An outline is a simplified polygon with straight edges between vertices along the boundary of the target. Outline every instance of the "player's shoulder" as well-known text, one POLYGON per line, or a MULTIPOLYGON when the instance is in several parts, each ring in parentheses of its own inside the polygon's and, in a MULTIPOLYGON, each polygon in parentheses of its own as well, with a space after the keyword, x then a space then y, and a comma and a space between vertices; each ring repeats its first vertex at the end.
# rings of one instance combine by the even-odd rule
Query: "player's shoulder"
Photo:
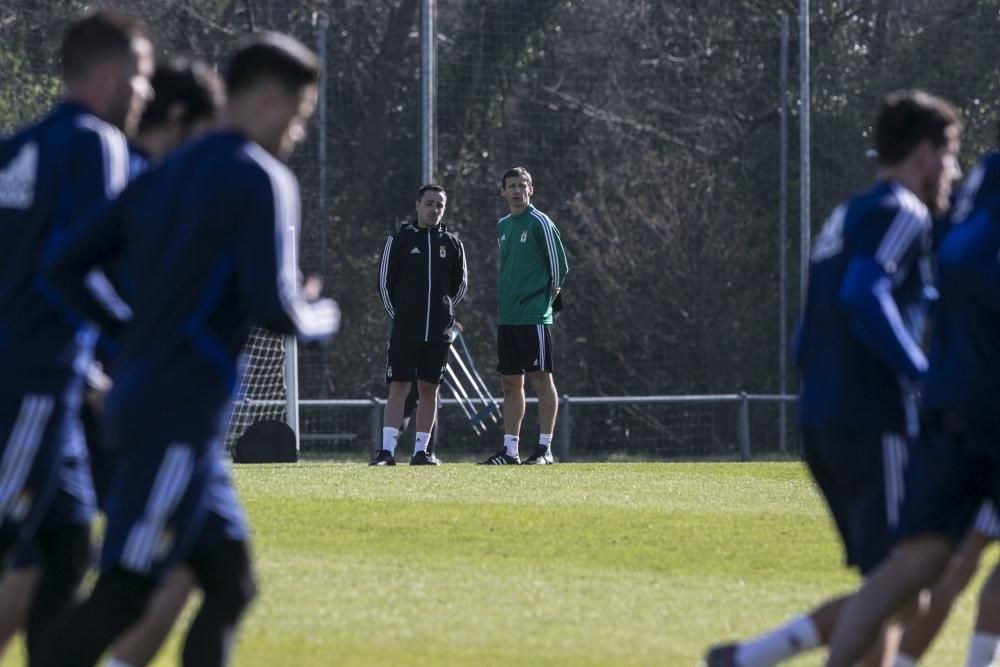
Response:
POLYGON ((458 235, 457 231, 452 229, 445 224, 440 222, 437 232, 442 236, 446 238, 458 240, 458 235))
POLYGON ((891 195, 885 198, 884 205, 887 209, 894 210, 898 212, 905 212, 920 217, 929 219, 930 215, 928 207, 918 196, 908 189, 896 182, 891 182, 890 187, 891 195))
POLYGON ((456 248, 461 248, 463 245, 459 233, 455 230, 450 229, 442 225, 441 235, 446 239, 456 248))
POLYGON ((535 223, 546 226, 554 226, 554 223, 551 218, 547 214, 531 205, 528 211, 529 220, 535 223))
POLYGON ((216 155, 215 175, 219 177, 223 183, 242 192, 247 191, 258 194, 266 194, 281 200, 293 200, 298 198, 298 181, 290 168, 258 144, 235 132, 218 132, 203 138, 200 151, 216 155))
POLYGON ((500 226, 505 223, 510 221, 513 217, 512 213, 509 213, 499 218, 497 222, 497 226, 500 226))
POLYGON ((130 155, 127 139, 120 129, 88 112, 81 109, 68 111, 65 122, 56 122, 57 132, 64 135, 65 147, 92 152, 96 155, 99 150, 101 160, 128 163, 130 155))
POLYGON ((417 225, 412 222, 407 222, 401 224, 398 230, 391 234, 390 237, 396 239, 415 237, 414 235, 419 231, 417 225))
POLYGON ((889 224, 902 214, 920 224, 930 223, 930 214, 926 205, 911 191, 896 181, 882 181, 871 188, 852 197, 847 204, 847 225, 851 228, 852 222, 863 223, 867 228, 876 223, 889 224))
POLYGON ((387 250, 391 248, 394 252, 398 252, 400 248, 409 246, 416 242, 417 238, 417 228, 414 223, 409 221, 401 224, 395 231, 388 234, 385 240, 385 249, 387 250))

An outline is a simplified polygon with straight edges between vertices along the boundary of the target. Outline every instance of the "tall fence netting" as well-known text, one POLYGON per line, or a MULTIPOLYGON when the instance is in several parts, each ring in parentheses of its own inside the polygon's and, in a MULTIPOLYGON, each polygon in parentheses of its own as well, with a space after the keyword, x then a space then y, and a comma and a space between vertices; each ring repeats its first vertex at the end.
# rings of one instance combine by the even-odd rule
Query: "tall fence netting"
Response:
MULTIPOLYGON (((461 235, 469 255, 470 289, 458 313, 479 370, 497 395, 500 391, 494 360, 496 249, 493 224, 505 211, 498 195, 499 175, 516 164, 534 175, 536 205, 552 217, 562 232, 571 268, 562 318, 554 326, 558 389, 569 396, 778 392, 781 290, 788 296, 786 338, 791 342, 799 298, 798 2, 555 0, 437 0, 437 179, 450 193, 445 222, 461 235), (779 237, 779 112, 782 98, 789 107, 788 234, 779 237), (788 87, 779 88, 781 15, 791 19, 788 87), (777 269, 783 251, 790 269, 783 287, 777 269)), ((257 28, 285 31, 325 53, 324 113, 314 117, 308 140, 291 159, 304 195, 301 262, 306 272, 319 274, 343 308, 343 331, 329 348, 299 347, 300 396, 304 399, 361 399, 384 396, 384 357, 388 326, 376 292, 377 265, 384 238, 413 214, 413 199, 420 182, 420 2, 416 0, 287 2, 272 0, 156 2, 104 2, 143 16, 156 31, 160 55, 195 55, 221 67, 239 37, 257 28)), ((815 231, 838 200, 872 181, 875 167, 868 157, 873 111, 882 91, 920 86, 956 102, 966 125, 962 156, 966 168, 996 140, 1000 0, 812 1, 811 5, 811 228, 815 231)), ((732 404, 573 408, 573 451, 582 457, 729 455, 737 444, 732 404)), ((5 0, 0 6, 0 88, 15 93, 0 95, 0 135, 10 132, 46 110, 60 92, 53 46, 82 1, 5 0)), ((301 408, 303 451, 360 454, 368 450, 373 421, 368 408, 301 408)), ((477 439, 450 407, 442 413, 441 456, 491 451, 499 443, 499 429, 477 439)), ((755 452, 777 449, 776 406, 754 404, 750 416, 755 452)), ((794 365, 789 363, 787 386, 795 391, 794 365)), ((532 409, 523 435, 534 437, 532 409)))

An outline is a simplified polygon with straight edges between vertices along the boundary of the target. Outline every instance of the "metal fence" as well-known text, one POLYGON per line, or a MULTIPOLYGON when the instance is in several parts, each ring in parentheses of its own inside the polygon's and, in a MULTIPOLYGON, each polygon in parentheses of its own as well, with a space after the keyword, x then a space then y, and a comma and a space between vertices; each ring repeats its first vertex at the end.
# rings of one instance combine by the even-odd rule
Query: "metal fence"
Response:
MULTIPOLYGON (((799 452, 796 434, 778 428, 778 407, 798 400, 796 396, 738 393, 732 394, 667 396, 561 396, 554 450, 560 461, 717 459, 750 460, 765 457, 794 457, 799 452)), ((337 457, 360 460, 381 447, 383 398, 300 400, 300 448, 304 457, 337 457)), ((470 460, 487 455, 500 446, 503 431, 501 422, 479 437, 472 430, 456 399, 441 399, 436 433, 436 451, 446 460, 470 460)), ((529 396, 527 413, 522 431, 522 441, 530 443, 533 435, 536 399, 529 396)), ((412 441, 412 431, 400 441, 401 450, 412 441)))
MULTIPOLYGON (((413 193, 425 180, 439 180, 450 192, 446 221, 466 245, 472 279, 459 313, 477 360, 493 356, 496 254, 493 223, 504 212, 496 191, 498 174, 519 163, 535 174, 535 202, 559 224, 570 260, 566 311, 553 329, 560 391, 573 396, 702 396, 735 389, 778 395, 794 393, 797 381, 785 355, 797 312, 809 235, 841 198, 871 182, 871 116, 881 92, 919 86, 953 100, 964 115, 963 162, 967 166, 996 141, 1000 71, 1000 0, 928 0, 848 2, 837 0, 670 0, 496 0, 264 0, 163 2, 159 0, 10 0, 0 3, 0 88, 17 93, 0 96, 0 136, 43 115, 60 93, 54 42, 84 5, 112 5, 144 17, 155 28, 159 56, 199 56, 220 69, 243 34, 260 29, 284 30, 317 49, 326 67, 309 139, 291 159, 303 193, 302 266, 318 274, 344 308, 344 330, 331 347, 299 349, 300 397, 319 400, 380 397, 387 325, 375 293, 378 257, 386 235, 413 212, 413 193)), ((587 404, 570 399, 571 456, 739 456, 739 401, 587 404)), ((368 449, 371 416, 361 407, 311 405, 305 400, 301 412, 305 451, 343 447, 355 453, 368 449), (321 434, 340 434, 340 445, 321 434)), ((786 403, 748 400, 752 453, 780 453, 786 403)), ((468 455, 492 448, 464 432, 460 411, 445 403, 441 425, 449 445, 468 455)))

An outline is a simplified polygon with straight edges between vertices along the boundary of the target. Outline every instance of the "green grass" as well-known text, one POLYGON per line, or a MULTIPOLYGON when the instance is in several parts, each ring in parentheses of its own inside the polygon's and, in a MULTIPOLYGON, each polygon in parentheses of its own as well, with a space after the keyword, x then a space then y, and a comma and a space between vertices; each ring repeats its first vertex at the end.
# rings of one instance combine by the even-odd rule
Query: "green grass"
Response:
MULTIPOLYGON (((753 634, 856 584, 856 579, 840 566, 840 549, 821 503, 800 464, 580 464, 525 468, 487 468, 449 464, 437 469, 400 467, 375 469, 359 464, 306 463, 294 466, 239 466, 234 473, 252 523, 261 594, 244 623, 234 664, 241 666, 306 665, 696 665, 706 645, 716 640, 753 634)), ((961 664, 975 597, 967 592, 926 664, 961 664)), ((177 634, 155 664, 176 665, 177 634)), ((801 666, 821 664, 821 653, 788 664, 801 666)))

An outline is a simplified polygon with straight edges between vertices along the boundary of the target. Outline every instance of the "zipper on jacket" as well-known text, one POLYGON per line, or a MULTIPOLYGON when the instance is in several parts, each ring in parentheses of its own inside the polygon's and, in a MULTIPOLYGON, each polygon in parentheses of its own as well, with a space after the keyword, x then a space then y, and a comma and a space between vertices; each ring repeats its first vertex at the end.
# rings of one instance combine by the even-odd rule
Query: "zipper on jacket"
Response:
POLYGON ((432 247, 431 236, 431 230, 427 229, 427 254, 428 272, 427 295, 427 308, 425 332, 425 342, 429 341, 429 328, 431 307, 432 281, 432 262, 431 251, 432 247))

